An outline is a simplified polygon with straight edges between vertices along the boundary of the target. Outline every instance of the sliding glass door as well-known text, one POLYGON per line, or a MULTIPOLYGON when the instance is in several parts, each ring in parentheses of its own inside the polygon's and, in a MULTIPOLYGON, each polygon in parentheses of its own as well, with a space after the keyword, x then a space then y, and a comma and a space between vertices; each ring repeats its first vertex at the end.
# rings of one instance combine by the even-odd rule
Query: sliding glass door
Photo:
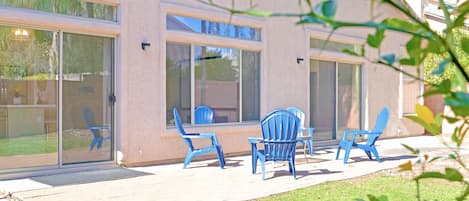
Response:
POLYGON ((102 37, 65 33, 58 31, 48 31, 18 27, 0 26, 0 172, 6 170, 45 167, 58 167, 69 164, 102 161, 108 161, 113 159, 113 134, 112 130, 113 104, 113 39, 108 37, 102 37))
POLYGON ((56 165, 58 164, 58 136, 56 128, 58 103, 57 105, 58 84, 57 80, 58 58, 58 32, 47 31, 5 26, 0 26, 0 170, 56 165))
POLYGON ((360 108, 361 104, 361 76, 360 65, 348 64, 333 62, 329 61, 311 60, 310 65, 310 125, 315 128, 315 140, 336 140, 340 139, 344 130, 349 129, 359 129, 361 124, 360 108))
POLYGON ((113 42, 111 38, 65 33, 63 35, 63 52, 62 111, 63 116, 62 127, 62 163, 65 164, 112 160, 112 146, 113 142, 112 127, 112 96, 113 92, 112 88, 113 42))

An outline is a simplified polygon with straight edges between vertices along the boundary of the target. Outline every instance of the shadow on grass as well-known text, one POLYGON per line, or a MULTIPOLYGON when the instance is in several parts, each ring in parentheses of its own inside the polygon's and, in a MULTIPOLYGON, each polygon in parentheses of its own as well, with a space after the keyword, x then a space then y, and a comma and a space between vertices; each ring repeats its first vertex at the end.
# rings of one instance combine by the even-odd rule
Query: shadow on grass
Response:
POLYGON ((98 170, 86 171, 71 173, 52 175, 36 177, 30 178, 33 180, 45 184, 52 186, 59 186, 81 184, 97 182, 115 180, 133 178, 142 176, 151 175, 152 174, 137 171, 124 168, 117 167, 117 168, 98 170))

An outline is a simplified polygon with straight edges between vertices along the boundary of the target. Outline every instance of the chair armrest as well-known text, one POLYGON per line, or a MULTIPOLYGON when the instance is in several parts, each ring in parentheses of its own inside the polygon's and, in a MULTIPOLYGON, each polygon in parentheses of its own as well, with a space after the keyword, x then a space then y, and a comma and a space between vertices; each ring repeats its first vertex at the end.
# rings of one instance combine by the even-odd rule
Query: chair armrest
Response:
POLYGON ((111 128, 108 126, 91 126, 87 128, 90 130, 98 130, 96 131, 104 130, 108 130, 111 128))
POLYGON ((366 130, 344 130, 343 136, 342 137, 342 141, 348 141, 347 138, 347 137, 350 133, 352 136, 350 141, 353 142, 354 142, 356 135, 372 134, 371 133, 373 132, 366 130))
POLYGON ((186 138, 193 138, 191 139, 200 138, 213 138, 215 134, 213 133, 187 133, 183 136, 186 138))
POLYGON ((263 139, 262 138, 252 137, 248 137, 248 142, 252 144, 257 144, 263 142, 263 139))

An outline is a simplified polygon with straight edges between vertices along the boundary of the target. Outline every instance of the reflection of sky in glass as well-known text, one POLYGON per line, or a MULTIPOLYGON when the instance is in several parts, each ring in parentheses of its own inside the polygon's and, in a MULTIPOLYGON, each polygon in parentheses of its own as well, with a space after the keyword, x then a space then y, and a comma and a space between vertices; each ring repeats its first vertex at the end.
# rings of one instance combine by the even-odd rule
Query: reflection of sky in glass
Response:
POLYGON ((167 29, 172 30, 177 30, 189 32, 203 33, 208 34, 248 40, 260 41, 260 29, 253 28, 244 26, 240 26, 229 24, 203 20, 194 18, 184 17, 180 16, 168 15, 167 18, 167 29))

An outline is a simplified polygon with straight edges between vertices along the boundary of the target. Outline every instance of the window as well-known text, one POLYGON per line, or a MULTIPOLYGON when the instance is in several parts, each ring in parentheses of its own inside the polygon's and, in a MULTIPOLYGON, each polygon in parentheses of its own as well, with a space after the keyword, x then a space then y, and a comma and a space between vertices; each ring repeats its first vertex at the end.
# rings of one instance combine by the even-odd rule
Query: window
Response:
POLYGON ((216 22, 194 18, 172 15, 167 15, 166 24, 168 30, 174 30, 187 32, 200 33, 220 36, 246 40, 261 41, 261 37, 260 39, 261 29, 244 26, 241 26, 230 24, 216 22))
POLYGON ((95 3, 89 2, 85 0, 68 0, 64 1, 42 0, 43 1, 36 0, 32 1, 14 0, 0 0, 0 6, 3 6, 21 8, 30 9, 48 12, 68 15, 99 19, 113 21, 117 21, 116 6, 95 3))
POLYGON ((191 112, 197 107, 201 105, 206 105, 210 107, 214 110, 214 123, 242 122, 246 121, 259 120, 260 112, 260 52, 242 50, 231 48, 195 45, 167 42, 166 49, 166 77, 167 125, 174 124, 173 119, 172 108, 176 107, 181 114, 181 118, 184 123, 188 123, 193 122, 191 112))
POLYGON ((360 52, 363 47, 362 45, 350 44, 337 42, 328 40, 329 41, 318 39, 312 39, 314 38, 310 39, 310 48, 317 48, 335 52, 342 52, 344 48, 345 49, 349 49, 352 50, 356 52, 360 52))

